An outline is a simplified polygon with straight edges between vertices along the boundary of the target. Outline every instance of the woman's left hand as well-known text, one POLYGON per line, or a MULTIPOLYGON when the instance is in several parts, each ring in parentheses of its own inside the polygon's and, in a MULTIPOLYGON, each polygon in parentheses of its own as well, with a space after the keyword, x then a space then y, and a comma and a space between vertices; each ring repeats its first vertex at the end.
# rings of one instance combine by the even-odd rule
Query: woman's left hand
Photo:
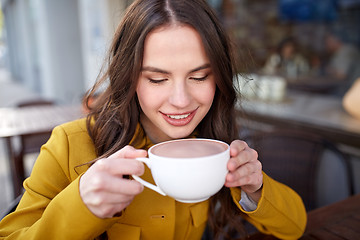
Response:
POLYGON ((263 182, 262 167, 261 163, 258 159, 258 155, 256 151, 249 147, 246 142, 238 140, 234 140, 230 145, 230 159, 227 165, 229 172, 226 177, 225 187, 239 187, 250 196, 251 196, 253 200, 258 201, 261 195, 261 191, 258 191, 261 189, 263 182))

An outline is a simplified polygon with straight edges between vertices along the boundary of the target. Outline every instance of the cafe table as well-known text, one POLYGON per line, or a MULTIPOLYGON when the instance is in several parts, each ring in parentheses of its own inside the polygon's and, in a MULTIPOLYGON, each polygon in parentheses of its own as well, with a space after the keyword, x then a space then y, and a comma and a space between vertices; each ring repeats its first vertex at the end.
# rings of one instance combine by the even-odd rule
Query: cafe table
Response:
MULTIPOLYGON (((353 196, 346 199, 308 212, 308 219, 305 232, 300 239, 304 240, 355 240, 360 239, 360 194, 353 196)), ((257 233, 249 237, 250 240, 273 240, 277 239, 276 237, 259 233, 257 233)))
POLYGON ((296 91, 289 91, 282 101, 268 101, 264 100, 239 98, 237 106, 238 114, 238 121, 240 125, 251 130, 268 131, 277 128, 281 128, 285 127, 298 129, 318 134, 333 142, 356 148, 360 148, 360 120, 355 118, 350 115, 343 109, 341 98, 328 95, 311 93, 296 91))
POLYGON ((41 106, 35 106, 20 108, 0 108, 0 138, 4 139, 7 146, 8 156, 11 173, 13 188, 13 193, 14 197, 18 196, 22 191, 22 183, 24 176, 23 162, 16 161, 15 154, 16 150, 12 140, 17 137, 23 137, 44 135, 48 134, 49 135, 54 127, 63 123, 77 119, 83 116, 81 105, 43 105, 41 106))

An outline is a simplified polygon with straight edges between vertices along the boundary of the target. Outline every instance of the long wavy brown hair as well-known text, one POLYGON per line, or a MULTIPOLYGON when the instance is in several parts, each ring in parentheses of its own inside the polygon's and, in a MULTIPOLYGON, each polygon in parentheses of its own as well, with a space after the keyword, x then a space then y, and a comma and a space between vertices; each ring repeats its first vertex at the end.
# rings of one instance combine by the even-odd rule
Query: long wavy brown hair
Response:
MULTIPOLYGON (((219 21, 216 15, 204 0, 137 0, 128 8, 122 21, 118 27, 111 45, 105 69, 93 88, 89 91, 84 100, 90 110, 87 120, 87 127, 99 157, 107 157, 128 144, 134 135, 141 111, 138 101, 136 91, 137 83, 142 67, 144 47, 144 43, 147 35, 156 28, 174 23, 190 25, 200 34, 204 47, 210 62, 217 86, 213 103, 208 113, 197 127, 197 131, 200 137, 218 139, 229 143, 238 137, 238 131, 235 116, 235 104, 237 95, 233 83, 233 79, 237 71, 231 45, 225 30, 219 21), (100 92, 94 105, 89 106, 88 101, 100 92)), ((209 225, 214 232, 216 237, 230 238, 229 234, 235 230, 240 233, 244 233, 241 222, 237 218, 239 211, 233 202, 229 189, 225 187, 211 199, 209 211, 209 225)))

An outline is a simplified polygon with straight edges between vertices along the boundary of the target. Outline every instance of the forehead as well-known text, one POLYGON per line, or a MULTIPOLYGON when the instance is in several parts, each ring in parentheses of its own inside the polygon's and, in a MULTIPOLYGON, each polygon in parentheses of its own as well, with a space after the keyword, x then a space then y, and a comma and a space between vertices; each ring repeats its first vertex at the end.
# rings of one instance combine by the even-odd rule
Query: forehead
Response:
POLYGON ((171 63, 175 64, 182 60, 184 64, 192 61, 204 63, 209 62, 203 44, 200 34, 191 26, 187 25, 172 24, 160 27, 153 30, 146 36, 144 47, 144 56, 143 63, 147 63, 148 61, 161 63, 162 64, 171 63))
POLYGON ((152 43, 158 43, 158 45, 166 47, 168 45, 175 47, 179 44, 183 44, 189 42, 194 42, 203 45, 202 40, 200 35, 192 26, 183 24, 171 24, 169 25, 161 26, 154 29, 147 34, 145 41, 145 47, 152 43))

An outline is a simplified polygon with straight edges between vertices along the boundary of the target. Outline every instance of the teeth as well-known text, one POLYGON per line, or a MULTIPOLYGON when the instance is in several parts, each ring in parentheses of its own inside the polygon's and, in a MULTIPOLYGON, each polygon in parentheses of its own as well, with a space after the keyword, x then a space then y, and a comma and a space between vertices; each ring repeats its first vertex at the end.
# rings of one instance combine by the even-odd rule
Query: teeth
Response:
POLYGON ((182 119, 186 118, 191 114, 189 113, 190 114, 176 115, 166 115, 170 118, 175 119, 182 119))

